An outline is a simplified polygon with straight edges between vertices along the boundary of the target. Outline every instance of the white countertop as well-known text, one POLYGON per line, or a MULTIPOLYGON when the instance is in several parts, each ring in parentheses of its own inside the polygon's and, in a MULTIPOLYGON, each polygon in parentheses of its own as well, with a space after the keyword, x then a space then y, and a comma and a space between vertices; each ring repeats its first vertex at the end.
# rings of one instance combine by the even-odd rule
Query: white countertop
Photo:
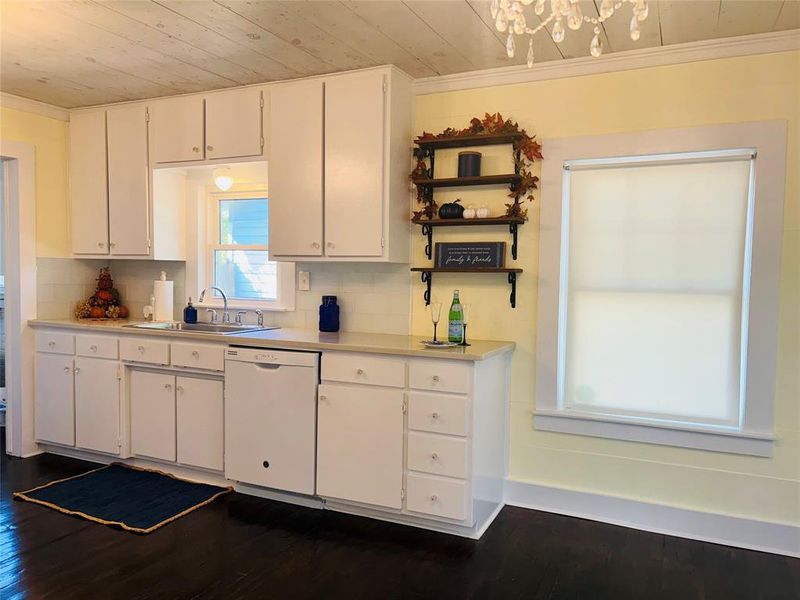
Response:
POLYGON ((424 337, 386 334, 360 333, 354 332, 322 333, 314 330, 286 328, 227 335, 124 327, 137 322, 128 320, 110 321, 65 319, 61 320, 35 319, 28 323, 34 328, 53 328, 83 331, 112 331, 119 334, 145 336, 178 337, 191 340, 224 343, 230 345, 283 349, 308 350, 332 350, 448 359, 474 361, 483 360, 492 356, 513 351, 516 343, 505 341, 470 340, 471 346, 436 349, 425 348, 421 343, 424 337))

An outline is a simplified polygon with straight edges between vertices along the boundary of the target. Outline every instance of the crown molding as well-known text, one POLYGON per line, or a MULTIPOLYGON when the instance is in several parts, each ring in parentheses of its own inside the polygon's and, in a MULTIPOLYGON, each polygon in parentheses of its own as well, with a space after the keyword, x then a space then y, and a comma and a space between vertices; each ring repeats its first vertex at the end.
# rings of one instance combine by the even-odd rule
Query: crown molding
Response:
POLYGON ((660 47, 645 48, 609 54, 599 58, 585 57, 552 61, 536 64, 530 69, 524 65, 520 65, 416 79, 413 84, 414 94, 421 95, 532 82, 644 68, 750 55, 800 50, 800 29, 699 41, 660 47))
POLYGON ((0 106, 51 118, 62 121, 69 121, 69 110, 56 106, 4 92, 0 92, 0 106))

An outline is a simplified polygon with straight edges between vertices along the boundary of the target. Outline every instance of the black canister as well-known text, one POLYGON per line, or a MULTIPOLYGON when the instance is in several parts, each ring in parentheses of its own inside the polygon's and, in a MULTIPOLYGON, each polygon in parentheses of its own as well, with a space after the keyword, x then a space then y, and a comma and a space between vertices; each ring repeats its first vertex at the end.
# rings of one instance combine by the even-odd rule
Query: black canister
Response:
POLYGON ((480 175, 481 153, 476 151, 463 151, 458 153, 458 177, 475 177, 480 175))
POLYGON ((337 304, 337 297, 332 295, 327 295, 322 297, 322 303, 319 309, 319 330, 322 332, 338 332, 340 327, 339 312, 339 307, 337 304))

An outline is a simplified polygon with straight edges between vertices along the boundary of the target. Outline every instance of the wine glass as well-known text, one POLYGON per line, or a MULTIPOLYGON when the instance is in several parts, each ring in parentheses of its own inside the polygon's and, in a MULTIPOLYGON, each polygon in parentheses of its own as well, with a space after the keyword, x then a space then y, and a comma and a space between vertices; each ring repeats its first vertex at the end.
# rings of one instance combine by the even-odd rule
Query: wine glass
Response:
POLYGON ((471 344, 467 343, 466 338, 466 332, 470 314, 471 304, 462 304, 462 322, 463 326, 462 331, 462 340, 459 346, 470 346, 471 344))
POLYGON ((440 319, 442 304, 441 302, 433 302, 430 307, 431 312, 431 316, 434 328, 433 342, 437 342, 437 326, 440 319))

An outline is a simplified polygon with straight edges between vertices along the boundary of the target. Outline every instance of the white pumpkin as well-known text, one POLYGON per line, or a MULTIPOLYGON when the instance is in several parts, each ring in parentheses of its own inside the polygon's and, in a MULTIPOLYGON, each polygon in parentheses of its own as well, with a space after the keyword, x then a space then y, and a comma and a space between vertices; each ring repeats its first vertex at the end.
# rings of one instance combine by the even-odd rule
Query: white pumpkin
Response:
POLYGON ((476 211, 474 207, 470 206, 469 206, 464 209, 463 214, 463 218, 468 219, 475 218, 476 214, 476 211))
POLYGON ((483 206, 479 208, 478 208, 476 212, 477 217, 480 218, 488 218, 490 215, 490 211, 488 207, 483 206))

